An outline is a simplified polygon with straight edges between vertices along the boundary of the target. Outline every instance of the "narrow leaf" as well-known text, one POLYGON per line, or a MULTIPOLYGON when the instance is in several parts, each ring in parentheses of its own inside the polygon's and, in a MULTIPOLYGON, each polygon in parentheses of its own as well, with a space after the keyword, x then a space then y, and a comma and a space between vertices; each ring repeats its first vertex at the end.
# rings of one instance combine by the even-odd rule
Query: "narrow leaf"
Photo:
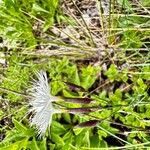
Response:
POLYGON ((27 129, 24 125, 17 121, 18 120, 13 119, 13 122, 17 130, 22 132, 25 133, 26 133, 27 129))

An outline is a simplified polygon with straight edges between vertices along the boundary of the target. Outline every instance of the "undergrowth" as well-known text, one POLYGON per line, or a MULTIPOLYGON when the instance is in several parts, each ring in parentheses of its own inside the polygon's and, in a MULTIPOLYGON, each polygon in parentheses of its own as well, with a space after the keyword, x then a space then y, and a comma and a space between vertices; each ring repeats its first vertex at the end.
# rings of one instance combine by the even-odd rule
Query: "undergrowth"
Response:
POLYGON ((23 1, 17 0, 2 0, 0 3, 0 32, 1 36, 0 51, 0 98, 1 102, 0 119, 1 132, 0 137, 1 141, 0 145, 0 149, 5 150, 33 149, 42 150, 50 149, 75 150, 81 149, 85 150, 126 149, 150 149, 150 137, 149 133, 150 123, 150 63, 150 47, 149 36, 150 32, 149 23, 150 5, 149 1, 144 0, 136 1, 120 0, 108 1, 104 6, 104 1, 92 1, 88 2, 84 0, 80 2, 72 0, 63 1, 51 0, 40 1, 38 0, 23 1), (29 90, 32 85, 32 80, 36 79, 35 74, 40 70, 45 70, 47 74, 51 88, 51 94, 59 97, 64 100, 57 103, 62 107, 69 108, 91 107, 98 108, 98 110, 90 113, 71 114, 65 113, 54 115, 50 131, 41 140, 37 136, 37 132, 34 127, 30 127, 29 119, 32 114, 27 113, 30 106, 28 104, 30 100, 29 90), (82 128, 78 128, 79 124, 92 120, 99 120, 98 124, 87 127, 85 123, 82 128), (89 104, 80 104, 75 101, 80 98, 85 98, 93 101, 89 104), (70 98, 74 99, 75 103, 67 102, 70 98))

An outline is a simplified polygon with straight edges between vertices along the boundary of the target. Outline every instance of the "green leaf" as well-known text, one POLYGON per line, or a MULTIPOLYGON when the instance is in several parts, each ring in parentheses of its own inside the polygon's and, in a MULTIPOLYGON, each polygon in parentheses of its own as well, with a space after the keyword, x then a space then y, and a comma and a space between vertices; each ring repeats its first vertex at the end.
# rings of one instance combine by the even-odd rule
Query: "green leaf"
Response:
POLYGON ((63 150, 71 150, 71 146, 70 146, 72 142, 73 136, 73 134, 71 130, 70 131, 66 133, 63 137, 65 144, 63 147, 63 150))
POLYGON ((108 145, 106 141, 102 140, 100 142, 100 147, 104 148, 108 148, 108 145))
POLYGON ((85 89, 87 90, 93 85, 97 78, 99 73, 100 73, 100 69, 101 71, 100 67, 96 67, 88 65, 90 66, 83 68, 82 67, 80 78, 81 86, 85 89))
POLYGON ((82 130, 82 132, 80 132, 77 136, 76 134, 75 140, 76 142, 75 143, 77 148, 81 148, 83 146, 89 147, 90 145, 89 132, 89 130, 82 130))
POLYGON ((28 138, 24 138, 24 139, 17 141, 13 143, 9 143, 9 145, 5 146, 5 145, 2 147, 0 147, 0 150, 11 150, 9 149, 14 150, 26 149, 27 147, 28 138))
POLYGON ((62 114, 65 121, 71 124, 72 120, 71 121, 71 117, 69 113, 64 113, 62 114))
POLYGON ((107 137, 107 133, 102 130, 98 130, 98 133, 100 141, 103 140, 103 137, 107 137))
POLYGON ((141 73, 143 73, 140 77, 143 79, 145 79, 145 80, 150 80, 150 74, 146 74, 146 73, 150 73, 150 66, 144 66, 141 73), (147 72, 145 73, 145 72, 147 72))
POLYGON ((126 121, 125 123, 131 125, 139 127, 140 126, 140 122, 136 116, 134 115, 128 115, 125 117, 126 121))
POLYGON ((40 141, 39 145, 39 149, 42 150, 47 150, 46 142, 46 138, 45 138, 41 141, 40 141))
POLYGON ((97 148, 100 146, 100 140, 98 135, 94 135, 90 137, 90 147, 97 148))
POLYGON ((119 89, 118 89, 114 92, 116 93, 109 93, 109 98, 112 102, 114 105, 120 105, 125 102, 122 102, 122 91, 119 89))
POLYGON ((37 3, 33 4, 32 10, 38 12, 40 12, 49 13, 49 12, 41 7, 37 4, 35 4, 37 3))
POLYGON ((70 65, 72 66, 68 66, 65 71, 68 75, 68 79, 70 83, 72 83, 76 85, 80 85, 80 81, 78 72, 77 67, 76 65, 70 65))
POLYGON ((14 119, 13 118, 13 122, 15 127, 19 132, 23 132, 25 134, 27 130, 27 128, 21 123, 14 119))
POLYGON ((80 81, 77 67, 78 66, 74 65, 72 67, 73 72, 71 74, 69 78, 71 78, 69 79, 73 81, 71 82, 77 85, 80 85, 80 81))
POLYGON ((122 74, 121 72, 119 76, 122 81, 126 83, 128 79, 128 69, 124 69, 122 72, 122 74))
POLYGON ((133 88, 134 92, 140 94, 144 94, 147 88, 147 86, 143 81, 141 78, 138 78, 136 82, 137 84, 138 85, 134 85, 133 88))
POLYGON ((21 123, 14 119, 13 118, 13 122, 15 127, 20 134, 21 135, 26 137, 26 136, 30 137, 35 135, 34 129, 32 128, 28 128, 26 127, 21 123))
POLYGON ((52 28, 52 24, 53 25, 55 20, 53 19, 55 18, 51 17, 49 19, 45 21, 43 28, 43 32, 46 32, 51 26, 52 28))
POLYGON ((51 92, 53 95, 57 95, 59 92, 63 90, 64 86, 63 82, 59 81, 52 81, 51 84, 51 88, 52 86, 51 90, 52 88, 51 92))
POLYGON ((65 97, 74 98, 78 98, 79 96, 77 93, 66 90, 63 90, 63 96, 65 97))
POLYGON ((105 74, 109 79, 111 82, 112 82, 117 79, 118 79, 118 73, 119 73, 117 69, 117 66, 113 64, 111 64, 109 68, 105 73, 105 74))
POLYGON ((40 150, 40 147, 39 149, 36 139, 35 141, 35 137, 34 137, 30 145, 30 149, 33 150, 40 150))
POLYGON ((51 143, 48 145, 50 145, 49 148, 51 150, 55 150, 56 145, 51 143))
POLYGON ((73 130, 75 134, 75 135, 79 135, 80 133, 84 131, 84 129, 82 128, 73 128, 73 130))
POLYGON ((66 130, 63 125, 62 125, 58 122, 57 121, 53 121, 51 127, 51 131, 56 134, 59 135, 61 135, 65 133, 66 131, 66 130))
POLYGON ((52 132, 51 137, 52 135, 52 140, 55 144, 57 147, 63 147, 65 143, 64 142, 62 138, 58 135, 52 132))
POLYGON ((62 60, 57 60, 59 61, 55 63, 57 64, 54 65, 55 68, 53 69, 57 71, 55 72, 63 72, 65 70, 63 69, 67 69, 65 68, 69 65, 69 61, 65 56, 62 60))
POLYGON ((99 114, 100 117, 103 118, 107 118, 111 115, 112 111, 111 110, 103 109, 104 110, 100 113, 99 114))
MULTIPOLYGON (((103 121, 101 124, 102 127, 110 132, 114 134, 118 133, 119 130, 118 129, 111 126, 110 127, 110 123, 107 121, 103 121)), ((100 130, 100 132, 101 132, 101 131, 100 130)))

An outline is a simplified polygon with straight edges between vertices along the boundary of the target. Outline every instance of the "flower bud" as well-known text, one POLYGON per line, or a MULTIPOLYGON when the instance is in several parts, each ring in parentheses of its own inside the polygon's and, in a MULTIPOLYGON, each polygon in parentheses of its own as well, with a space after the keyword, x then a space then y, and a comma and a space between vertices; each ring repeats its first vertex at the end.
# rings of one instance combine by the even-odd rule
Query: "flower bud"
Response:
POLYGON ((89 98, 65 98, 65 101, 68 102, 75 103, 84 104, 88 104, 92 102, 93 100, 89 98))
POLYGON ((97 111, 99 108, 94 108, 88 107, 90 108, 86 107, 88 108, 69 108, 67 109, 69 113, 75 114, 78 113, 88 113, 97 111))
POLYGON ((79 91, 84 91, 86 90, 82 87, 69 82, 65 82, 65 83, 69 88, 70 90, 79 91))
POLYGON ((100 121, 101 120, 89 120, 91 121, 87 121, 79 124, 74 127, 80 128, 89 127, 91 127, 96 126, 100 121))

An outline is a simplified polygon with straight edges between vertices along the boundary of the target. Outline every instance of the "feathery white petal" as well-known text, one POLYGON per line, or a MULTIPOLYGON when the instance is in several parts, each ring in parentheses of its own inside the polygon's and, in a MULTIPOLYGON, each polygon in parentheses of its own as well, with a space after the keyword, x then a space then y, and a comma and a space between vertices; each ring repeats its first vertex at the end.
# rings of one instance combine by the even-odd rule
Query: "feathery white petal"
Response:
POLYGON ((53 114, 59 112, 53 107, 52 102, 53 101, 57 100, 57 97, 51 95, 50 92, 50 88, 48 82, 47 76, 45 72, 41 71, 37 74, 38 81, 34 81, 33 86, 33 88, 31 90, 31 94, 32 98, 30 104, 33 107, 29 110, 33 112, 33 118, 31 120, 31 125, 36 125, 36 126, 38 130, 39 135, 41 136, 45 134, 47 127, 51 124, 52 120, 52 116, 53 114))

